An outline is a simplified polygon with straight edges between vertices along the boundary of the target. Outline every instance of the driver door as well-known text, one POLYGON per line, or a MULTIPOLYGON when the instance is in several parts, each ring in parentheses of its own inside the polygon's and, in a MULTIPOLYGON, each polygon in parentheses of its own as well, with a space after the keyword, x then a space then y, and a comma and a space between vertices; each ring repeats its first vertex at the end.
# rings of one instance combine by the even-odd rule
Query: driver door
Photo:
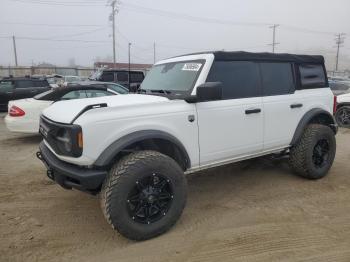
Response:
POLYGON ((230 61, 215 61, 207 78, 207 82, 222 82, 223 94, 223 99, 218 101, 199 102, 196 106, 198 115, 200 156, 200 165, 203 166, 232 160, 259 153, 263 150, 263 111, 260 80, 258 65, 254 62, 230 61))

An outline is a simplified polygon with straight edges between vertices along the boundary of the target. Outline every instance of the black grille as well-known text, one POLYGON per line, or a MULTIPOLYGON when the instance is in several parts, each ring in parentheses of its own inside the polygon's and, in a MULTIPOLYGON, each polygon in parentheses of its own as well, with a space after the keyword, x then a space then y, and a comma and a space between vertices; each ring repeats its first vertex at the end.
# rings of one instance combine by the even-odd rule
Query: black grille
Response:
POLYGON ((81 127, 77 125, 69 124, 64 124, 53 121, 49 119, 42 115, 40 118, 40 124, 39 131, 41 135, 42 135, 44 139, 57 154, 67 156, 78 157, 82 155, 82 149, 78 145, 77 137, 79 132, 81 132, 81 127), (68 152, 64 149, 63 142, 58 139, 63 132, 63 131, 67 131, 69 133, 72 140, 72 148, 71 152, 68 152))

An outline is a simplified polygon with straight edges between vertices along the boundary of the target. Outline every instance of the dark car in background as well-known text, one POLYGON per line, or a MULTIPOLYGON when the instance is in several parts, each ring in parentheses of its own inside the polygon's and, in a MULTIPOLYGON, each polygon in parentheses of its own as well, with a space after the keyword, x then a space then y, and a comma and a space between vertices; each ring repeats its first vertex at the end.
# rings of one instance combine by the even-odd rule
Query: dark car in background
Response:
POLYGON ((7 105, 10 100, 16 100, 26 98, 30 98, 35 96, 46 91, 50 90, 51 87, 46 79, 27 77, 7 77, 9 78, 4 78, 0 80, 0 111, 7 111, 7 105))
POLYGON ((96 72, 91 76, 90 80, 93 80, 105 82, 112 82, 120 84, 128 88, 130 92, 136 92, 144 79, 145 75, 142 71, 132 71, 124 70, 108 69, 104 69, 96 72))

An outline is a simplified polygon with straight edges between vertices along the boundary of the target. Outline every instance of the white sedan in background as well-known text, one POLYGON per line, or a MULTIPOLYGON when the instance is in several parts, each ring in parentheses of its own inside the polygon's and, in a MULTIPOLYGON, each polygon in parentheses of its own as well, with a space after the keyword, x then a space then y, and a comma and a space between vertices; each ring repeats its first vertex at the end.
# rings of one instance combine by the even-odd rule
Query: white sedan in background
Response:
POLYGON ((39 121, 42 111, 53 103, 58 101, 76 99, 80 99, 122 94, 129 92, 126 88, 120 86, 112 89, 102 84, 96 85, 89 84, 91 85, 77 85, 66 87, 56 88, 40 94, 32 98, 10 101, 8 105, 8 113, 5 119, 5 123, 8 129, 13 132, 18 132, 22 133, 35 134, 39 133, 39 121))

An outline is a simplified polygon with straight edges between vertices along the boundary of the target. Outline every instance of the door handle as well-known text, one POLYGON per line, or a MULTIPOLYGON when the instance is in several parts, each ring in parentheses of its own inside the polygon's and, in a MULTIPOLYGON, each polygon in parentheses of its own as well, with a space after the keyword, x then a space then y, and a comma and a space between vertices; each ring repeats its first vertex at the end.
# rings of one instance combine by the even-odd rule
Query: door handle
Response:
POLYGON ((290 105, 290 107, 291 109, 300 108, 304 105, 303 104, 299 104, 298 103, 290 105))
POLYGON ((249 109, 245 110, 245 114, 248 114, 246 115, 251 114, 256 114, 261 112, 261 109, 259 108, 255 108, 253 109, 249 109))

